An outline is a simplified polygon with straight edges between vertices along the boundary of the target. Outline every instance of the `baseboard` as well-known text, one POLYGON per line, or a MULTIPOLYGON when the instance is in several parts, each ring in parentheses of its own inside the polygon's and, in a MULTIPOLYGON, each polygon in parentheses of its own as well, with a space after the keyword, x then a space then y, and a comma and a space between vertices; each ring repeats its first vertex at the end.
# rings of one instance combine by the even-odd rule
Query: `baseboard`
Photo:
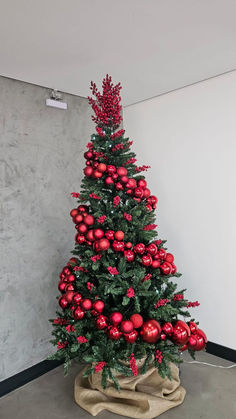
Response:
POLYGON ((63 361, 54 361, 44 360, 33 366, 25 370, 20 372, 15 375, 8 378, 0 383, 0 397, 1 397, 24 385, 33 380, 48 372, 53 369, 57 367, 63 363, 63 361))
MULTIPOLYGON (((0 397, 1 397, 14 390, 41 376, 42 375, 57 367, 63 363, 63 361, 51 361, 45 360, 1 382, 0 383, 0 397)), ((232 349, 212 342, 207 342, 206 352, 211 354, 222 358, 230 361, 236 364, 236 351, 232 349)))

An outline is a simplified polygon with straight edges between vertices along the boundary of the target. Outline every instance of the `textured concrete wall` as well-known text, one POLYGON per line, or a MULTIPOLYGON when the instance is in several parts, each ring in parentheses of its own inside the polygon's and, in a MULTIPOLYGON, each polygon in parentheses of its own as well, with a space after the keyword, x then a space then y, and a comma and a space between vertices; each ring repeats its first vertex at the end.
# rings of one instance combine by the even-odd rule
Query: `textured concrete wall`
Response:
POLYGON ((0 185, 2 193, 1 202, 0 246, 1 257, 0 279, 0 381, 44 359, 53 349, 49 342, 51 329, 48 319, 54 315, 57 305, 56 299, 58 276, 60 269, 70 256, 70 251, 73 247, 75 231, 70 219, 69 212, 75 202, 70 196, 70 191, 78 191, 82 177, 83 153, 90 136, 94 129, 90 116, 87 99, 65 94, 63 98, 68 102, 67 111, 45 107, 45 100, 49 93, 48 89, 6 78, 0 77, 0 185))

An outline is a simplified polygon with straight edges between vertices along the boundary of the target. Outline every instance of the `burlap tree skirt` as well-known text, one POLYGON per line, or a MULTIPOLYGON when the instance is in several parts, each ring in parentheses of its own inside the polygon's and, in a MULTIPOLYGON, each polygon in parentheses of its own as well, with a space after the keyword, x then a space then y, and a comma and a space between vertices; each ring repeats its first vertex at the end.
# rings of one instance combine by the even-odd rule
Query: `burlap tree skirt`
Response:
POLYGON ((75 383, 75 400, 77 404, 94 416, 104 410, 107 410, 122 416, 126 416, 130 418, 151 419, 160 415, 164 412, 182 403, 184 399, 186 391, 180 384, 179 373, 178 367, 174 364, 170 364, 172 378, 171 382, 168 378, 162 379, 158 373, 157 369, 150 365, 146 373, 147 374, 129 377, 116 374, 120 384, 121 389, 119 393, 110 381, 108 387, 104 390, 101 385, 101 372, 96 373, 85 379, 82 375, 87 367, 76 376, 75 383))

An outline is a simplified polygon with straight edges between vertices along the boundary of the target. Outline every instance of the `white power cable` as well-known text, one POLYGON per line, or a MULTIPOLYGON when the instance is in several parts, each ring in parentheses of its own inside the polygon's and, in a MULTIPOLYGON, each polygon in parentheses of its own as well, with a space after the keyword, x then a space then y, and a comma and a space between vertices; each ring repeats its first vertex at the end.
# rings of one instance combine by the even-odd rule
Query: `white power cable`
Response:
POLYGON ((184 363, 193 364, 201 364, 214 367, 219 368, 225 369, 229 369, 235 367, 236 367, 236 364, 233 364, 229 366, 226 366, 216 365, 204 362, 196 361, 185 361, 184 359, 184 363))

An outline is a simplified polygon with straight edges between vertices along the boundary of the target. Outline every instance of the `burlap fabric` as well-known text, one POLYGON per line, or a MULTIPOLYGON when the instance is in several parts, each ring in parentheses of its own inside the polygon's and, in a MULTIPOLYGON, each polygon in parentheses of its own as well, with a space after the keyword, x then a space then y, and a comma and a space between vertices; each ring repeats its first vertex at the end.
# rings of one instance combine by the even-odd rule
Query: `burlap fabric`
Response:
POLYGON ((126 416, 130 418, 151 419, 160 415, 164 412, 172 408, 177 406, 183 402, 185 395, 185 389, 180 385, 179 370, 175 364, 170 364, 172 379, 171 381, 167 378, 162 379, 158 373, 157 369, 150 365, 145 375, 127 377, 123 375, 116 374, 121 388, 119 393, 115 388, 110 380, 108 387, 104 390, 101 385, 101 372, 96 373, 86 378, 82 376, 87 367, 78 374, 75 379, 75 386, 74 390, 76 403, 92 415, 95 416, 103 410, 107 410, 122 416, 126 416))

